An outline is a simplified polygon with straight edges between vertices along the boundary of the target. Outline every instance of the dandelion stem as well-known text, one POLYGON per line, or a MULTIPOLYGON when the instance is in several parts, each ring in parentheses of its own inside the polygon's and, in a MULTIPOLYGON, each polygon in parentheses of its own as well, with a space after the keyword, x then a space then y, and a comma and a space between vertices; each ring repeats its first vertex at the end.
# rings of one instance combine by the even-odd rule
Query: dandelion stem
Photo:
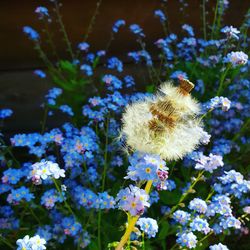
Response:
MULTIPOLYGON (((136 216, 132 216, 128 221, 128 225, 124 234, 121 239, 121 240, 115 250, 122 250, 124 246, 130 237, 130 235, 132 232, 136 223, 140 216, 138 215, 136 216)), ((146 185, 145 188, 146 193, 149 194, 153 181, 151 180, 149 180, 146 185)))

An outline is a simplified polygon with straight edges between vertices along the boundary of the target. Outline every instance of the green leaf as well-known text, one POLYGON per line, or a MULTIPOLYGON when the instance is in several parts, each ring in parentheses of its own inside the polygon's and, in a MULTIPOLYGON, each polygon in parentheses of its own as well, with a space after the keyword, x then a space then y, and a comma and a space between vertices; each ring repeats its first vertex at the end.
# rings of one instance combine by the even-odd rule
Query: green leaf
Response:
POLYGON ((62 61, 59 62, 59 67, 60 67, 62 71, 64 71, 73 75, 76 75, 77 73, 77 66, 74 64, 66 60, 62 61))
POLYGON ((172 192, 166 191, 162 191, 160 194, 160 199, 165 203, 163 204, 170 205, 176 205, 178 202, 180 198, 180 193, 176 190, 174 191, 170 191, 172 192))
POLYGON ((92 240, 89 246, 88 246, 90 250, 99 250, 97 243, 93 241, 92 240))
POLYGON ((170 225, 169 224, 167 221, 163 221, 159 234, 159 236, 158 236, 160 240, 165 238, 168 234, 170 225))
POLYGON ((146 86, 146 91, 150 93, 153 93, 155 90, 155 86, 153 85, 150 85, 146 86))

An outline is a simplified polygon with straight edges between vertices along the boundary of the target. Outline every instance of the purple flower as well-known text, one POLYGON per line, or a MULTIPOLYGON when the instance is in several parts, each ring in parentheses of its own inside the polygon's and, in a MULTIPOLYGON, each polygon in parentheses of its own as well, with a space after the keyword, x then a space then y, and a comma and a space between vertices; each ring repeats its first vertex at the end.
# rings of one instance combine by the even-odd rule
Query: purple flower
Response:
POLYGON ((130 185, 130 186, 124 189, 120 190, 118 194, 117 195, 116 200, 118 203, 118 207, 123 210, 128 212, 133 216, 143 214, 145 207, 149 207, 150 205, 148 201, 149 201, 149 196, 144 190, 132 185, 130 185))

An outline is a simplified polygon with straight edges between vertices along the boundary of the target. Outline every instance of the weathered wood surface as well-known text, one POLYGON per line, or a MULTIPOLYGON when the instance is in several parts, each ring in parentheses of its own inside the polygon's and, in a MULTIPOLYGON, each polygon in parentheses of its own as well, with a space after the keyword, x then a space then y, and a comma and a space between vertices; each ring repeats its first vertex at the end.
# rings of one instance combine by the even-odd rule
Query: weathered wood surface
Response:
MULTIPOLYGON (((0 0, 0 15, 1 19, 0 26, 0 108, 9 108, 13 109, 15 113, 14 117, 7 120, 5 130, 9 133, 35 130, 39 128, 39 122, 42 116, 39 106, 43 100, 43 96, 51 85, 48 80, 42 80, 33 75, 32 72, 35 68, 43 67, 32 47, 32 42, 28 40, 22 32, 23 25, 29 25, 40 31, 42 27, 42 23, 38 21, 34 12, 35 7, 41 5, 52 5, 49 1, 39 0, 41 1, 27 0, 23 1, 17 0, 0 0)), ((153 50, 152 43, 164 35, 157 19, 153 17, 153 11, 160 8, 160 0, 103 0, 93 31, 90 35, 88 42, 91 44, 91 50, 103 49, 110 36, 110 31, 113 23, 118 19, 125 19, 128 25, 136 23, 140 24, 144 29, 147 36, 146 40, 150 45, 146 48, 153 50)), ((95 0, 67 0, 63 1, 62 13, 64 22, 74 48, 82 40, 90 19, 95 9, 96 4, 95 0)), ((195 0, 188 0, 189 6, 183 11, 179 12, 180 5, 179 1, 169 0, 167 10, 171 31, 179 34, 180 30, 181 24, 186 23, 194 26, 196 33, 202 35, 201 31, 201 12, 200 3, 203 1, 195 0)), ((126 28, 119 33, 111 48, 110 53, 124 58, 128 51, 134 50, 138 48, 135 42, 134 37, 126 28)), ((231 0, 229 9, 225 18, 225 24, 239 27, 250 4, 248 0, 231 0)), ((62 58, 67 57, 64 44, 55 23, 52 23, 52 28, 57 46, 58 52, 62 58)), ((210 11, 215 4, 215 0, 210 0, 207 7, 210 11)), ((128 65, 126 68, 133 74, 139 71, 128 65)), ((50 120, 50 126, 57 125, 59 119, 50 120)), ((139 73, 138 79, 142 78, 143 73, 139 73)), ((207 18, 211 20, 211 15, 207 18)), ((139 72, 143 72, 142 68, 139 72)))

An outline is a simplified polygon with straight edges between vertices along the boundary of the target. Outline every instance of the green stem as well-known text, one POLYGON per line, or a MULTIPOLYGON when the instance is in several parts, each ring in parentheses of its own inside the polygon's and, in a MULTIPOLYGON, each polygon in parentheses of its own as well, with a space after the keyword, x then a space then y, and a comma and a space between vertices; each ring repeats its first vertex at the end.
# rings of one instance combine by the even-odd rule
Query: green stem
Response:
POLYGON ((47 37, 47 41, 50 46, 52 50, 52 52, 57 59, 58 60, 60 60, 59 56, 58 56, 54 42, 53 42, 51 34, 49 30, 48 22, 44 19, 44 24, 45 28, 44 31, 47 37))
POLYGON ((75 214, 67 202, 67 201, 63 196, 60 188, 57 183, 57 182, 53 177, 53 181, 55 185, 57 190, 59 193, 61 197, 64 202, 65 206, 73 216, 73 217, 77 219, 77 218, 75 214))
POLYGON ((225 78, 228 72, 231 67, 231 65, 229 64, 224 72, 221 77, 220 80, 218 91, 217 90, 216 96, 218 96, 222 93, 223 89, 223 86, 225 78))
POLYGON ((219 0, 217 0, 216 5, 215 11, 214 14, 215 12, 214 16, 212 28, 211 34, 211 38, 212 40, 214 36, 214 32, 217 16, 218 12, 219 0))
POLYGON ((202 7, 202 15, 203 19, 202 17, 203 23, 203 28, 204 40, 208 39, 207 38, 206 31, 206 0, 203 0, 202 7))
POLYGON ((5 238, 0 234, 0 240, 12 249, 15 249, 14 245, 13 245, 5 238))
POLYGON ((167 216, 163 217, 163 219, 159 222, 162 222, 162 220, 168 218, 180 205, 189 194, 190 192, 196 184, 196 183, 200 181, 201 177, 202 177, 204 172, 206 171, 202 170, 191 184, 189 188, 181 197, 177 204, 178 205, 176 205, 173 207, 172 208, 168 214, 167 216))
POLYGON ((97 15, 102 2, 102 0, 99 0, 96 5, 96 10, 95 8, 94 14, 93 14, 89 24, 84 38, 84 42, 87 41, 88 38, 90 33, 91 33, 93 26, 95 22, 96 17, 97 15))
POLYGON ((200 240, 197 242, 196 246, 198 247, 200 243, 209 237, 214 233, 212 231, 209 233, 200 240))
POLYGON ((0 137, 0 140, 1 144, 6 146, 6 148, 7 152, 18 166, 20 169, 21 167, 21 166, 17 159, 15 157, 10 149, 10 147, 5 144, 4 140, 0 137))
POLYGON ((176 242, 175 245, 172 246, 170 250, 174 250, 178 245, 176 242))
POLYGON ((199 120, 199 123, 210 113, 214 110, 214 108, 210 108, 207 112, 202 115, 199 120))
POLYGON ((40 220, 36 215, 33 210, 30 206, 29 204, 27 205, 29 210, 34 218, 38 223, 40 226, 42 224, 40 220))
POLYGON ((106 128, 105 143, 104 161, 104 168, 102 176, 102 193, 105 189, 105 184, 107 169, 108 165, 107 167, 108 150, 108 136, 109 122, 109 118, 107 118, 106 128))
POLYGON ((142 250, 145 250, 145 241, 144 232, 142 232, 142 250))
MULTIPOLYGON (((102 182, 101 191, 104 192, 105 188, 106 175, 107 171, 108 163, 107 165, 108 151, 108 136, 109 122, 109 118, 107 118, 106 128, 105 137, 105 144, 104 161, 104 167, 102 177, 102 182)), ((101 227, 102 213, 101 209, 99 209, 98 214, 98 246, 100 250, 101 248, 101 227)))
POLYGON ((60 13, 59 5, 57 1, 53 1, 54 3, 55 8, 55 12, 57 16, 58 22, 59 24, 64 37, 64 39, 68 48, 68 50, 71 56, 72 60, 76 59, 75 58, 72 48, 71 43, 68 37, 68 35, 65 28, 63 23, 61 14, 60 13))

